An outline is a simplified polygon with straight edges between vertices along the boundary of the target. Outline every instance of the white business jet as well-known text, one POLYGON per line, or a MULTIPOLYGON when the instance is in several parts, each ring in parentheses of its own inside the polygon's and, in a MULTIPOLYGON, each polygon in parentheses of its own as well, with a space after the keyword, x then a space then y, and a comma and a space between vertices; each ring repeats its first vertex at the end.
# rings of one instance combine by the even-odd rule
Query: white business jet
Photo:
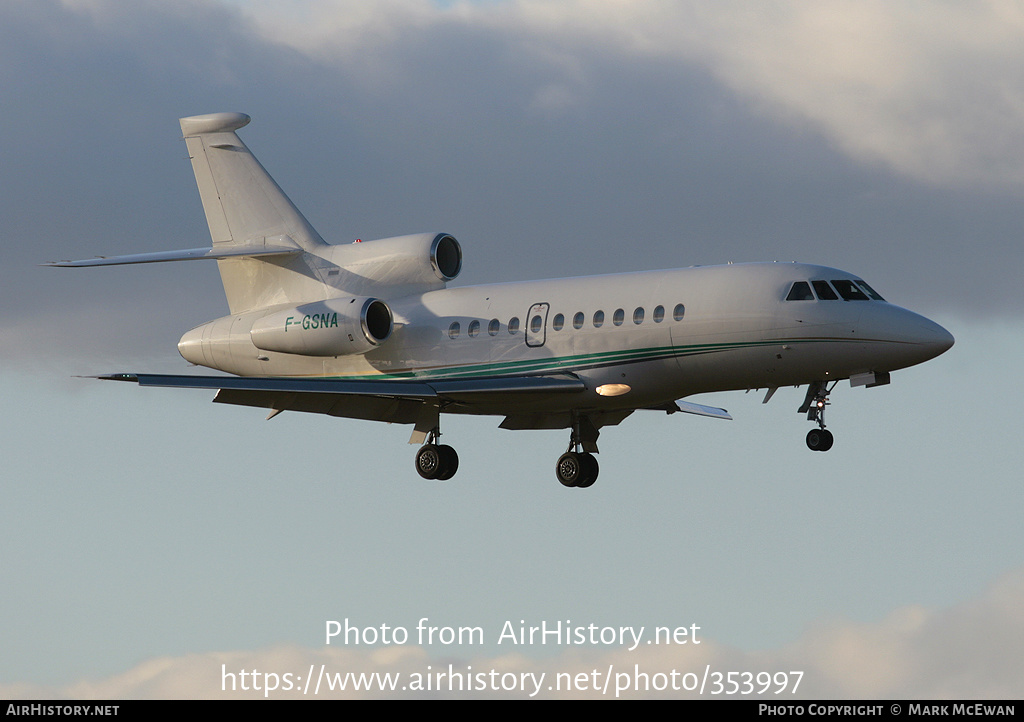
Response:
POLYGON ((217 261, 231 314, 186 332, 177 347, 187 361, 236 376, 117 374, 100 377, 154 386, 216 389, 215 402, 271 409, 268 418, 287 410, 414 425, 410 443, 422 444, 414 461, 423 478, 447 480, 456 473, 459 459, 453 447, 439 443, 441 413, 503 416, 504 429, 570 429, 569 447, 556 464, 557 480, 569 487, 590 487, 598 477, 597 442, 600 428, 618 424, 639 408, 731 419, 727 411, 680 400, 697 393, 766 388, 765 403, 780 386, 808 386, 800 411, 816 425, 805 438, 809 449, 826 452, 834 443, 823 419, 830 392, 841 379, 866 388, 890 383, 890 372, 932 359, 953 346, 953 336, 935 322, 887 302, 858 276, 831 268, 793 263, 738 264, 576 278, 448 288, 462 267, 462 247, 446 233, 424 233, 342 245, 328 245, 304 218, 235 133, 251 120, 238 112, 187 117, 180 121, 212 238, 212 248, 57 262, 53 266, 80 267, 205 259, 217 261))

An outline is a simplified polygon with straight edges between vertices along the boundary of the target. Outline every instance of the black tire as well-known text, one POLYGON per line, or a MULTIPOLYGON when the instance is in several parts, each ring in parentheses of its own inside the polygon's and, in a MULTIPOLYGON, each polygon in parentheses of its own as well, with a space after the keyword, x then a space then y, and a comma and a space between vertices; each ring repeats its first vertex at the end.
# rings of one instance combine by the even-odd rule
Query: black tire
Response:
POLYGON ((583 463, 581 459, 581 455, 574 452, 567 452, 560 457, 556 465, 556 476, 562 485, 568 487, 576 487, 582 478, 583 472, 583 463))
POLYGON ((417 452, 415 459, 416 470, 423 479, 437 479, 443 469, 444 459, 438 446, 433 444, 428 444, 421 447, 417 452))
POLYGON ((453 447, 446 445, 441 445, 437 447, 440 453, 441 461, 441 470, 436 477, 439 481, 446 481, 453 477, 457 471, 459 466, 459 459, 456 451, 453 447))
POLYGON ((597 459, 590 453, 580 454, 583 467, 583 475, 581 480, 576 484, 577 488, 588 488, 594 484, 597 479, 599 472, 599 465, 597 459))
POLYGON ((832 447, 834 439, 832 434, 828 430, 822 429, 813 429, 807 434, 806 443, 809 449, 813 451, 827 451, 832 447))

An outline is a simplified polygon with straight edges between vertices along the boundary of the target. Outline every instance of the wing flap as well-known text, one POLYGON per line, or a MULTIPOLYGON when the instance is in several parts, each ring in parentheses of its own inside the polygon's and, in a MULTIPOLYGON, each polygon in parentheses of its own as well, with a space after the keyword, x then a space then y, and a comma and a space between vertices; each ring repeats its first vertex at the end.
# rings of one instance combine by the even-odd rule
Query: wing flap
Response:
POLYGON ((716 407, 707 406, 681 400, 677 400, 675 404, 678 410, 682 412, 697 415, 728 420, 732 420, 732 416, 724 409, 716 407))
POLYGON ((415 423, 424 404, 421 400, 376 396, 364 396, 355 394, 306 392, 298 393, 228 389, 219 389, 214 399, 214 403, 219 403, 269 409, 275 414, 281 411, 292 411, 323 414, 340 417, 396 423, 415 423))

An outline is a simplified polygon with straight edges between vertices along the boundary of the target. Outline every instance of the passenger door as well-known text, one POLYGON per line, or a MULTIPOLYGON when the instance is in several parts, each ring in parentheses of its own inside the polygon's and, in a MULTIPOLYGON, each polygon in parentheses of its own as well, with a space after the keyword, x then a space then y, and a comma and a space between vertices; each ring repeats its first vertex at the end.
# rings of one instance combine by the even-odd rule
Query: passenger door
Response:
POLYGON ((530 347, 540 347, 544 345, 546 338, 546 324, 549 307, 549 303, 537 303, 532 305, 527 315, 526 321, 525 336, 526 345, 530 347))

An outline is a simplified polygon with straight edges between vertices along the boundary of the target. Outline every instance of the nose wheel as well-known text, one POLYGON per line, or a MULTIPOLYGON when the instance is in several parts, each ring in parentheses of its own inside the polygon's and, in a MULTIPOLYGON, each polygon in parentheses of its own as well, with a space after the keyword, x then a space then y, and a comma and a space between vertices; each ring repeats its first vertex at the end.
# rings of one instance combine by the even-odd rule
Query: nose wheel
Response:
POLYGON ((824 409, 829 404, 828 395, 838 382, 834 382, 830 385, 822 380, 811 384, 808 389, 804 402, 798 411, 807 414, 807 419, 818 424, 819 428, 810 430, 806 437, 806 444, 811 451, 828 451, 833 445, 834 439, 832 433, 825 428, 824 417, 824 409))
POLYGON ((833 446, 833 434, 826 429, 813 429, 807 434, 806 443, 809 449, 813 451, 827 451, 833 446))

